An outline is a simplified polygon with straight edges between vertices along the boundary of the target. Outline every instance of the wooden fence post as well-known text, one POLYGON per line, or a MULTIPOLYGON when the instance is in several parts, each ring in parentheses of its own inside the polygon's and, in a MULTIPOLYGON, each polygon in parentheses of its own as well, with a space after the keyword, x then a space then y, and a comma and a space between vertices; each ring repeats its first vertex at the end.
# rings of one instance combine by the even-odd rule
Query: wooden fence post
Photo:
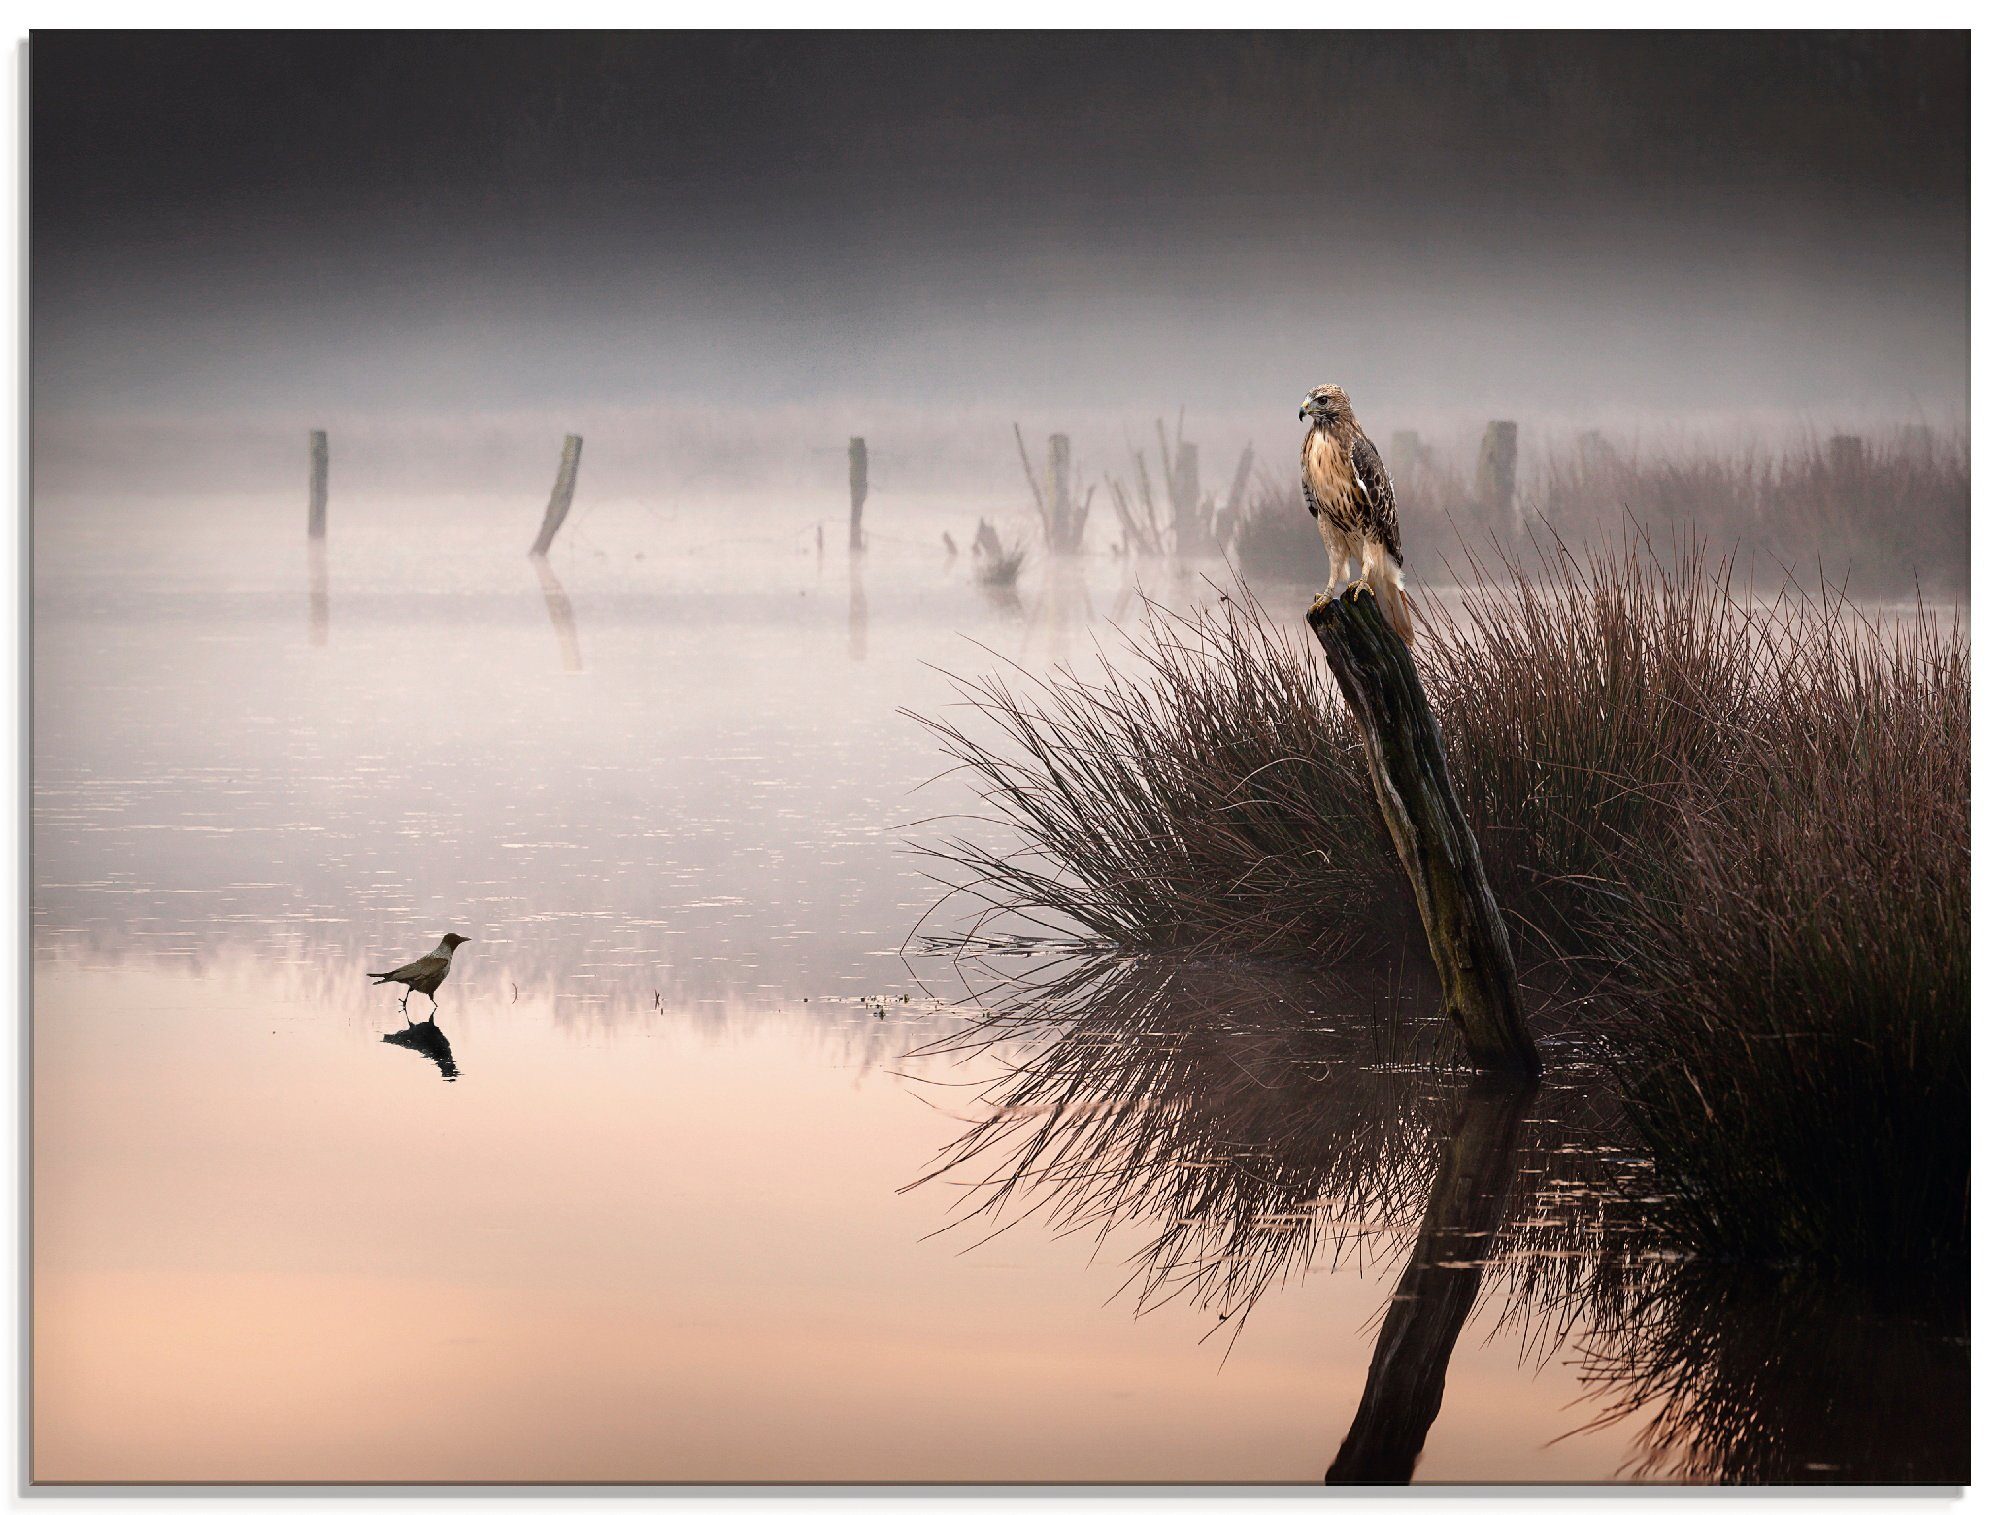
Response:
POLYGON ((324 540, 326 533, 328 482, 328 440, 326 431, 317 429, 309 431, 309 539, 324 540))
POLYGON ((1407 645, 1387 624, 1373 594, 1336 595, 1330 590, 1316 598, 1307 616, 1362 733, 1365 754, 1380 809, 1414 892, 1441 986, 1445 1009, 1463 1037, 1469 1059, 1476 1068, 1535 1078, 1541 1062, 1521 1014, 1515 966, 1505 924, 1484 873, 1480 852, 1449 779, 1440 734, 1407 645))
POLYGON ((1048 507, 1051 524, 1048 545, 1052 553, 1063 553, 1075 550, 1071 538, 1071 519, 1074 506, 1071 458, 1071 438, 1066 434, 1051 434, 1048 440, 1048 507))
POLYGON ((579 435, 571 434, 565 436, 559 469, 538 535, 530 551, 530 556, 545 556, 570 510, 580 461, 582 439, 579 435))
POLYGON ((865 438, 851 437, 848 448, 850 499, 850 552, 859 552, 865 549, 862 525, 863 509, 868 493, 868 458, 865 438))
POLYGON ((1512 529, 1519 525, 1514 516, 1518 431, 1515 421, 1490 421, 1482 439, 1475 478, 1475 496, 1490 523, 1512 529))

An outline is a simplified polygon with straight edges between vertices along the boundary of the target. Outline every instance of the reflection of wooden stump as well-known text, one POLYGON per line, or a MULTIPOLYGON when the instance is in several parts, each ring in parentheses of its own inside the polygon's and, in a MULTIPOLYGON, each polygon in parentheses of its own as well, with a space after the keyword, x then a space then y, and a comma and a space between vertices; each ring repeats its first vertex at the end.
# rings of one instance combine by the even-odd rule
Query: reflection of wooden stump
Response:
POLYGON ((1328 1484, 1405 1484, 1409 1482, 1441 1403, 1448 1366, 1461 1331, 1475 1301, 1496 1233, 1503 1221, 1514 1176, 1522 1119, 1534 1096, 1530 1087, 1481 1079, 1467 1087, 1455 1127, 1443 1151, 1421 1231, 1386 1311, 1355 1418, 1325 1478, 1328 1484))
POLYGON ((545 598, 545 604, 557 642, 564 669, 569 672, 580 672, 583 668, 575 614, 570 599, 546 557, 536 556, 534 562, 545 598))
POLYGON ((859 560, 851 557, 849 570, 850 594, 848 613, 849 656, 852 661, 865 663, 867 656, 868 622, 868 607, 864 568, 859 560))
POLYGON ((1536 1077, 1540 1059, 1522 1020, 1514 963, 1503 918, 1487 882, 1479 850, 1448 777, 1442 740, 1406 643, 1388 626, 1372 593, 1320 595, 1307 615, 1359 726, 1378 803, 1413 889, 1442 987, 1444 1007, 1464 1038, 1469 1059, 1476 1068, 1536 1077))
POLYGON ((329 631, 330 607, 327 557, 323 538, 309 541, 309 642, 316 647, 327 645, 329 631))

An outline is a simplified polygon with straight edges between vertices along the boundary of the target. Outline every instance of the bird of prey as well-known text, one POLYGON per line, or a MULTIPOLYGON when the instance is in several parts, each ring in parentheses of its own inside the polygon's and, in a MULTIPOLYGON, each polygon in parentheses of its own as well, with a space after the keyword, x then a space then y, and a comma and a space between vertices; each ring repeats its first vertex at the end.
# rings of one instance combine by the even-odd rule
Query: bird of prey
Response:
POLYGON ((470 938, 456 933, 445 933, 437 947, 429 953, 402 966, 385 972, 371 972, 367 975, 376 983, 395 983, 405 987, 402 1005, 406 1012, 408 999, 412 992, 421 992, 431 999, 434 1017, 436 1008, 435 992, 449 974, 455 949, 470 938))
POLYGON ((1299 409, 1300 418, 1311 420, 1302 447, 1302 488, 1306 508, 1316 521, 1330 560, 1329 588, 1341 594, 1369 592, 1375 596, 1386 620, 1407 642, 1413 634, 1412 617, 1404 587, 1398 519, 1393 484, 1378 451, 1359 426, 1346 392, 1336 384, 1314 388, 1299 409), (1339 584, 1350 558, 1359 564, 1359 574, 1345 586, 1339 584))

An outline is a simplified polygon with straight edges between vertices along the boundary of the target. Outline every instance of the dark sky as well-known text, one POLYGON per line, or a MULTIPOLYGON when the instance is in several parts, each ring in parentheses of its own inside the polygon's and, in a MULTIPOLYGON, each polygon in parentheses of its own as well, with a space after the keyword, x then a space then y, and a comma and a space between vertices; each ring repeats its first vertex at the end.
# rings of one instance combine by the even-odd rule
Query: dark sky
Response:
POLYGON ((39 396, 51 404, 146 405, 197 392, 222 405, 300 398, 456 406, 699 392, 745 398, 784 384, 923 394, 976 361, 983 384, 1092 393, 1141 367, 1195 400, 1349 347, 1360 370, 1433 403, 1515 382, 1560 405, 1605 393, 1665 409, 1702 374, 1721 403, 1814 405, 1850 390, 1925 397, 1961 388, 1969 215, 1969 47, 1965 34, 1244 35, 37 34, 33 38, 33 239, 39 396))

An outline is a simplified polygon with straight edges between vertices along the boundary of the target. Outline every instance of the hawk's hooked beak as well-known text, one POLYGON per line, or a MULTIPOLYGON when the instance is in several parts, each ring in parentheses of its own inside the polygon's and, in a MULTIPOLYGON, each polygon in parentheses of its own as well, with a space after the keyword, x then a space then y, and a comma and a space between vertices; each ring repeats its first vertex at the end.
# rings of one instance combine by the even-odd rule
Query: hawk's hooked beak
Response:
POLYGON ((1313 402, 1309 397, 1299 408, 1298 415, 1300 419, 1306 419, 1312 412, 1313 402))

